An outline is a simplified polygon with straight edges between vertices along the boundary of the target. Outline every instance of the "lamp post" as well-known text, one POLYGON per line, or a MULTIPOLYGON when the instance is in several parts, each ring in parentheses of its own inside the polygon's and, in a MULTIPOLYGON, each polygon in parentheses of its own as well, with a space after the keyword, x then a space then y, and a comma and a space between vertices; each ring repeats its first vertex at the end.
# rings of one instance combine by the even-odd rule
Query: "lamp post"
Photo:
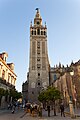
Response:
POLYGON ((75 113, 77 110, 76 101, 76 97, 75 100, 75 113))
POLYGON ((75 113, 77 110, 77 106, 76 102, 77 104, 76 93, 75 84, 74 86, 74 97, 75 107, 74 105, 75 109, 75 113))
MULTIPOLYGON (((75 118, 74 110, 73 105, 73 104, 72 100, 69 100, 69 106, 71 118, 75 118)), ((72 97, 72 96, 71 95, 71 97, 72 97)))
POLYGON ((69 103, 70 112, 71 118, 75 118, 74 110, 72 98, 73 88, 73 79, 74 71, 72 71, 70 72, 71 78, 70 82, 71 84, 71 93, 69 103))

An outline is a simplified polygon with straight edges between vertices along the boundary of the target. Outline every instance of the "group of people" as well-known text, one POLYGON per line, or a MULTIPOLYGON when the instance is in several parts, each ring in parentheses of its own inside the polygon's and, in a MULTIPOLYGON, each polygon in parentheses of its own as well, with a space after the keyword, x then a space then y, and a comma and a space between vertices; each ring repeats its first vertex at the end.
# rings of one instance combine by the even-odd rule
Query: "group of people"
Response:
POLYGON ((12 113, 14 113, 17 106, 18 110, 19 108, 19 104, 15 103, 17 102, 13 102, 9 104, 8 105, 8 110, 11 110, 12 113))
MULTIPOLYGON (((38 104, 33 104, 29 103, 29 105, 27 102, 26 108, 27 112, 28 112, 33 116, 35 116, 36 113, 38 116, 42 116, 42 111, 43 107, 42 104, 36 105, 38 104)), ((60 105, 60 109, 61 117, 64 116, 65 118, 64 108, 64 104, 62 102, 60 105)), ((51 107, 50 105, 47 105, 48 117, 50 117, 50 113, 51 107)))
MULTIPOLYGON (((63 103, 60 104, 60 112, 61 112, 61 118, 63 116, 65 117, 65 113, 64 113, 64 104, 63 103)), ((47 105, 48 117, 50 117, 50 105, 47 105)), ((54 109, 54 110, 56 110, 54 109)), ((56 112, 54 111, 54 112, 56 112)))
MULTIPOLYGON (((42 117, 42 113, 43 105, 41 104, 35 104, 27 103, 25 108, 26 112, 32 114, 30 115, 35 116, 35 114, 36 114, 41 117, 42 117)), ((60 107, 61 117, 64 116, 65 118, 64 108, 64 104, 62 103, 61 102, 60 107)), ((10 108, 13 114, 15 112, 16 104, 9 104, 8 107, 9 110, 10 108)), ((48 117, 50 117, 50 109, 51 109, 49 104, 48 106, 47 104, 48 117)))
POLYGON ((41 104, 40 105, 36 104, 27 103, 26 106, 26 111, 32 115, 33 116, 35 116, 35 114, 38 114, 38 116, 42 116, 42 108, 43 108, 41 104))

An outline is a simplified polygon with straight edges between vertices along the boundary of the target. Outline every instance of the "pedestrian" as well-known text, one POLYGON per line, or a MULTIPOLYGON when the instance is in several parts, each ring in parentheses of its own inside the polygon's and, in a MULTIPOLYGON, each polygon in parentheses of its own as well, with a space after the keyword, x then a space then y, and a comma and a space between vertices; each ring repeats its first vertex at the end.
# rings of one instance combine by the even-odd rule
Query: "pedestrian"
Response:
POLYGON ((10 104, 8 104, 8 111, 10 108, 10 104))
POLYGON ((43 108, 42 104, 39 104, 38 109, 38 113, 39 117, 42 117, 42 110, 43 108))
POLYGON ((47 106, 48 113, 48 117, 50 117, 50 105, 47 106))
POLYGON ((15 106, 13 105, 12 109, 12 113, 16 112, 15 111, 15 106))
POLYGON ((32 116, 33 107, 32 103, 30 106, 30 112, 32 116))
POLYGON ((65 118, 64 109, 64 105, 65 104, 61 103, 60 107, 61 115, 62 118, 62 114, 65 118))

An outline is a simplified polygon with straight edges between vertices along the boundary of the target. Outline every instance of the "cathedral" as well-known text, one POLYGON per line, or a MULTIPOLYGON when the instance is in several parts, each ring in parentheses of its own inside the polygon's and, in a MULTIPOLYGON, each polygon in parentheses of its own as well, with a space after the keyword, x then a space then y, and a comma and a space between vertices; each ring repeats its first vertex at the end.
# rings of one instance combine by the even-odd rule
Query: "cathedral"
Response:
POLYGON ((23 99, 27 102, 31 102, 38 103, 38 96, 40 92, 44 90, 49 86, 53 86, 58 88, 59 90, 63 95, 63 100, 64 100, 66 105, 70 104, 69 103, 70 98, 72 99, 74 104, 75 104, 77 100, 77 102, 80 106, 80 94, 79 96, 80 91, 79 86, 80 88, 80 59, 78 62, 74 63, 72 62, 70 66, 67 65, 65 68, 63 64, 62 66, 60 62, 59 65, 53 66, 55 67, 50 67, 48 55, 47 40, 47 29, 46 22, 43 26, 42 21, 42 17, 41 17, 39 9, 37 7, 36 12, 34 19, 34 23, 31 22, 30 27, 30 47, 29 64, 29 72, 27 74, 27 80, 22 86, 23 99), (72 73, 73 71, 73 75, 72 77, 72 73))

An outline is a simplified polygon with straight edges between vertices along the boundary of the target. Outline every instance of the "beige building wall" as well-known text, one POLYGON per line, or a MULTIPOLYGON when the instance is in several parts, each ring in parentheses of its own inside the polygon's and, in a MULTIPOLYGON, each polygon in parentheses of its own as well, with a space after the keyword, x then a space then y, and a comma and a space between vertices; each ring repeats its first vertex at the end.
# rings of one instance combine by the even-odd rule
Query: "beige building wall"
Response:
POLYGON ((9 63, 7 64, 5 60, 8 59, 6 57, 6 53, 2 54, 4 53, 0 54, 0 78, 2 78, 2 80, 6 80, 6 82, 14 86, 15 86, 17 76, 16 75, 14 72, 14 64, 13 63, 9 63), (5 58, 5 59, 4 60, 4 58, 5 58))

